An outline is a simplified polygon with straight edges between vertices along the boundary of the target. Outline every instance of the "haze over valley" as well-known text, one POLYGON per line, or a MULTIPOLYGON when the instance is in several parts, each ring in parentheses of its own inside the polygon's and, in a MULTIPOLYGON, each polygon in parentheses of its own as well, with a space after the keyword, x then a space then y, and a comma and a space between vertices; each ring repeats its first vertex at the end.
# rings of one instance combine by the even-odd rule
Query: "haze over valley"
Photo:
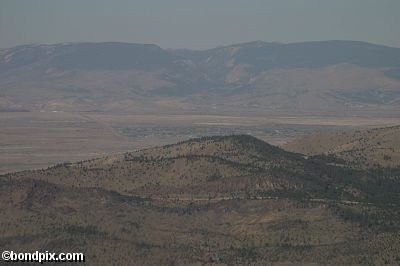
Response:
MULTIPOLYGON (((1 266, 6 262, 29 265, 40 262, 47 265, 62 263, 62 255, 80 255, 86 265, 208 265, 400 265, 400 43, 399 18, 400 2, 387 0, 286 1, 282 0, 122 1, 101 1, 3 0, 0 4, 0 235, 1 266)), ((77 258, 69 257, 69 265, 84 265, 77 258)))
POLYGON ((70 43, 50 45, 26 45, 0 50, 0 109, 4 111, 22 110, 37 111, 67 111, 161 113, 248 115, 274 115, 279 114, 333 116, 348 115, 393 116, 398 110, 400 95, 400 49, 353 41, 334 41, 291 43, 287 44, 256 41, 248 43, 225 46, 203 51, 183 50, 166 50, 152 44, 104 43, 70 43))
POLYGON ((200 51, 183 49, 178 50, 164 49, 152 44, 104 43, 68 43, 49 45, 25 45, 0 50, 0 119, 5 126, 0 129, 3 145, 0 151, 0 173, 44 167, 57 163, 87 159, 103 155, 176 142, 202 136, 236 134, 251 134, 279 146, 298 136, 317 131, 334 131, 397 125, 399 112, 400 82, 399 76, 400 49, 354 41, 332 41, 293 43, 287 44, 256 41, 200 51))

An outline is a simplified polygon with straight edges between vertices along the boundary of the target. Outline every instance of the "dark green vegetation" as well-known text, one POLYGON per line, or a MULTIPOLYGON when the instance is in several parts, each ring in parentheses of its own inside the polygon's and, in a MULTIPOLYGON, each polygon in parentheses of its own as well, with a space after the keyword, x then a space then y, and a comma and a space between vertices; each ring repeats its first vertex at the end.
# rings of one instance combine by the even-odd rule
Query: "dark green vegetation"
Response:
POLYGON ((361 170, 346 167, 344 161, 333 156, 317 156, 306 159, 303 155, 285 151, 247 135, 221 137, 204 137, 166 146, 74 163, 65 163, 43 170, 19 172, 0 176, 0 205, 2 213, 0 220, 0 247, 17 250, 60 250, 85 251, 87 265, 123 265, 130 261, 137 265, 261 265, 282 263, 286 265, 317 264, 359 265, 400 264, 400 238, 400 169, 361 170))

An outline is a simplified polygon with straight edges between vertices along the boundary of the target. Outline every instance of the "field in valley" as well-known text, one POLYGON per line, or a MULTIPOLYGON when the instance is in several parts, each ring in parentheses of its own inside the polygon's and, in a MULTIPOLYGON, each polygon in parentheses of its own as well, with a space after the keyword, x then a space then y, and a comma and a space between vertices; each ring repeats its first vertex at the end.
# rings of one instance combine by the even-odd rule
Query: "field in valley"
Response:
POLYGON ((324 132, 396 125, 399 120, 392 118, 350 117, 352 118, 310 116, 304 117, 282 116, 253 116, 203 115, 144 115, 92 113, 48 112, 0 112, 0 173, 40 168, 59 163, 69 161, 69 162, 99 157, 106 155, 172 143, 196 137, 211 135, 251 134, 274 145, 281 145, 298 136, 314 132, 324 132))

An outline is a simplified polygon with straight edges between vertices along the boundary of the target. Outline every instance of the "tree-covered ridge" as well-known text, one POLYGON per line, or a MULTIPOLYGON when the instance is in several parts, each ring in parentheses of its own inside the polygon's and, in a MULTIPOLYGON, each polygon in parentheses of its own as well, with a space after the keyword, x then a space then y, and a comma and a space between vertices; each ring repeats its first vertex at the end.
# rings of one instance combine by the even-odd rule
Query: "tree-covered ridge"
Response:
POLYGON ((128 261, 134 261, 141 265, 180 265, 203 264, 237 265, 296 264, 324 264, 328 260, 336 264, 356 265, 395 264, 400 262, 400 210, 398 205, 400 192, 400 169, 383 168, 364 170, 347 167, 343 159, 323 155, 306 158, 301 155, 288 152, 247 135, 194 139, 171 145, 73 163, 60 164, 46 169, 20 172, 0 176, 0 207, 2 211, 0 218, 0 247, 18 249, 50 250, 54 251, 73 250, 85 252, 87 265, 121 265, 128 261))

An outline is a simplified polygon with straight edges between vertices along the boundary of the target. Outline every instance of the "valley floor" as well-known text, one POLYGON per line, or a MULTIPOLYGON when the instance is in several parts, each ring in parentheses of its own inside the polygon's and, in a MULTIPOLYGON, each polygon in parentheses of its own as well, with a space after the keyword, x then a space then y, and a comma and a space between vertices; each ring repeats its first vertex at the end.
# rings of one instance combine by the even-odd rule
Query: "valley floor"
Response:
POLYGON ((166 144, 206 135, 250 134, 276 145, 281 145, 295 137, 317 131, 320 132, 346 130, 361 128, 393 125, 398 122, 395 118, 329 117, 257 116, 247 117, 220 115, 141 115, 89 113, 47 112, 0 112, 0 173, 40 168, 68 161, 75 161, 103 156, 109 154, 118 153, 166 144))

